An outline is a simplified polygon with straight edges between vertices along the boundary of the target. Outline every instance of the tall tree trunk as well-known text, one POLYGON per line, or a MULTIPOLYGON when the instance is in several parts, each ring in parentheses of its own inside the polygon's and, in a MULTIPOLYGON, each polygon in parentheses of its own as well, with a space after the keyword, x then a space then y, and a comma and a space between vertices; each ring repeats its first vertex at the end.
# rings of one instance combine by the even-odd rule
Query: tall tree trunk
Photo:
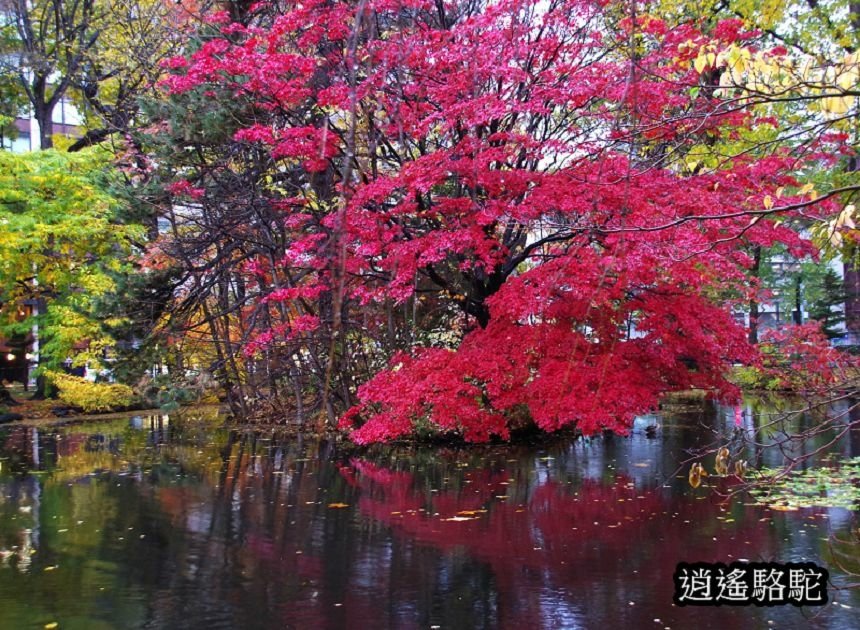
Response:
MULTIPOLYGON (((34 323, 32 333, 34 338, 33 347, 33 352, 36 356, 37 366, 40 367, 44 364, 44 359, 42 349, 43 342, 41 338, 41 332, 38 324, 38 320, 34 323)), ((36 384, 34 392, 31 398, 33 400, 44 400, 46 397, 46 380, 43 374, 40 373, 36 378, 36 384)), ((36 298, 33 308, 33 315, 37 317, 46 312, 47 304, 45 298, 36 298)))
MULTIPOLYGON (((758 297, 753 297, 749 302, 749 327, 748 338, 750 344, 758 344, 758 328, 759 306, 758 297)), ((757 281, 760 277, 760 271, 762 252, 761 246, 755 246, 753 255, 754 261, 752 269, 752 277, 757 281)))
POLYGON ((846 330, 853 335, 860 335, 860 270, 858 270, 855 259, 855 254, 852 253, 847 256, 843 262, 843 279, 845 294, 845 320, 846 330))
POLYGON ((296 413, 296 425, 303 428, 305 421, 305 416, 303 396, 303 388, 302 386, 300 364, 297 365, 297 360, 294 355, 289 358, 289 375, 294 390, 296 413))
POLYGON ((796 279, 794 288, 795 308, 793 315, 795 324, 802 325, 802 274, 799 272, 796 279))
MULTIPOLYGON (((843 267, 843 282, 845 294, 845 324, 848 334, 855 340, 860 333, 860 270, 858 270, 857 261, 858 252, 856 247, 851 247, 847 256, 844 256, 843 267)), ((849 9, 852 29, 856 40, 860 39, 860 2, 849 2, 849 9)), ((851 156, 846 169, 850 172, 860 172, 860 160, 855 156, 851 156)))

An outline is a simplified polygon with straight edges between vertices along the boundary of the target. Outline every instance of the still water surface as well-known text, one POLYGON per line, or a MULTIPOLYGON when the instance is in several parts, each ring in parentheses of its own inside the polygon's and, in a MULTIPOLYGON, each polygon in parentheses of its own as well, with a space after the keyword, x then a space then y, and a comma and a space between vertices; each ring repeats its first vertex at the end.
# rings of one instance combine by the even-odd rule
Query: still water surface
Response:
MULTIPOLYGON (((860 549, 836 539, 857 540, 855 515, 847 510, 818 508, 788 513, 748 506, 743 498, 727 502, 711 489, 692 490, 679 466, 687 448, 713 440, 713 430, 732 429, 732 411, 716 408, 705 412, 639 419, 632 435, 527 446, 491 446, 466 449, 389 447, 358 450, 282 436, 276 431, 229 431, 201 412, 169 417, 144 417, 47 429, 11 427, 0 433, 0 628, 41 628, 57 622, 59 629, 154 628, 805 628, 860 628, 860 593, 830 589, 832 603, 823 608, 679 608, 672 605, 672 574, 678 561, 730 562, 736 560, 812 561, 829 567, 836 586, 853 582, 834 563, 860 570, 860 549)), ((836 445, 844 455, 860 455, 860 438, 848 435, 836 445)), ((761 463, 778 463, 778 452, 749 453, 761 463)))

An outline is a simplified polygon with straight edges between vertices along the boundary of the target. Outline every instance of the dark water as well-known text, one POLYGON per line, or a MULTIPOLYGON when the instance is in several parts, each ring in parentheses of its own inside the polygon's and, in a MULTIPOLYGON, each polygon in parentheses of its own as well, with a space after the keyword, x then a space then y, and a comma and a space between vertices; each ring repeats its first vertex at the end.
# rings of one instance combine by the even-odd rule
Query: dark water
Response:
MULTIPOLYGON (((837 565, 860 571, 860 547, 853 513, 837 509, 814 509, 788 513, 747 506, 742 498, 726 502, 712 489, 691 490, 679 465, 687 448, 713 440, 713 433, 734 424, 730 409, 639 420, 633 435, 536 446, 453 448, 380 448, 362 452, 280 436, 276 432, 228 431, 201 414, 131 419, 54 429, 8 428, 0 438, 0 628, 41 628, 56 622, 61 629, 148 628, 741 628, 860 628, 860 596, 834 587, 854 582, 837 565), (672 574, 678 561, 730 562, 736 560, 814 561, 832 570, 831 603, 824 608, 764 607, 679 608, 672 605, 672 574), (643 427, 658 422, 656 438, 643 427)), ((835 445, 844 455, 860 454, 860 438, 846 434, 835 445)), ((771 448, 749 454, 763 463, 775 463, 782 456, 771 448)), ((750 412, 743 423, 760 421, 750 412)))

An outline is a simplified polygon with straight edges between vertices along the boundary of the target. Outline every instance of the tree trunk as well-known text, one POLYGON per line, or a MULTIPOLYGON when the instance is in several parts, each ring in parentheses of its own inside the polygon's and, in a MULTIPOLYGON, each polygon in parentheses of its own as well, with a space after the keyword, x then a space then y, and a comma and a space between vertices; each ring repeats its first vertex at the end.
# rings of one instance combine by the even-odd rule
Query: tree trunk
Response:
POLYGON ((53 106, 48 102, 43 102, 33 106, 33 116, 37 121, 39 128, 39 149, 44 150, 53 148, 53 106))
POLYGON ((32 396, 30 400, 35 400, 37 401, 46 399, 46 380, 44 376, 40 374, 36 379, 36 387, 32 396))
POLYGON ((802 325, 802 293, 801 289, 802 285, 802 274, 799 272, 795 282, 794 293, 795 302, 794 323, 798 325, 802 325))
POLYGON ((0 383, 0 405, 11 406, 16 406, 21 404, 13 398, 10 393, 5 387, 1 381, 0 383))
MULTIPOLYGON (((843 283, 845 295, 845 323, 846 329, 852 339, 856 339, 860 332, 860 271, 857 267, 857 247, 850 247, 847 255, 843 254, 844 259, 843 266, 843 283)), ((860 2, 849 2, 849 9, 852 27, 856 41, 860 28, 860 2)), ((848 172, 855 172, 860 171, 860 160, 855 156, 851 156, 847 168, 848 172)))
MULTIPOLYGON (((750 344, 758 344, 758 328, 759 304, 757 296, 749 300, 749 326, 748 339, 750 344)), ((758 280, 760 276, 761 255, 762 251, 761 246, 754 247, 754 263, 751 272, 754 279, 758 280)))

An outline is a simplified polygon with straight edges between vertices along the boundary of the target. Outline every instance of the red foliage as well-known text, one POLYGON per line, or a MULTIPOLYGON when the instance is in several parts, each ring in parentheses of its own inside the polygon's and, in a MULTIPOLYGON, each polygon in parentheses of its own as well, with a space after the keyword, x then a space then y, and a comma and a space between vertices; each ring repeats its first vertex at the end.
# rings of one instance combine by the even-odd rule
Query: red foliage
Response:
MULTIPOLYGON (((559 0, 538 5, 524 0, 499 0, 471 10, 452 2, 372 0, 366 2, 309 0, 278 16, 264 13, 244 25, 227 24, 187 60, 171 60, 167 88, 174 93, 213 90, 248 101, 273 118, 240 130, 234 140, 263 147, 278 164, 304 167, 306 195, 271 199, 294 234, 281 263, 301 271, 303 286, 275 290, 267 300, 282 303, 343 289, 345 299, 365 307, 388 300, 400 303, 413 298, 418 282, 433 283, 437 296, 460 308, 458 327, 466 332, 457 348, 418 348, 400 355, 359 390, 359 404, 347 414, 343 426, 361 425, 353 435, 361 443, 410 434, 418 420, 476 441, 509 434, 509 417, 524 411, 545 431, 574 424, 587 434, 604 429, 625 433, 634 415, 654 407, 662 392, 695 386, 715 389, 728 399, 737 394, 722 376, 733 361, 754 362, 755 353, 730 311, 749 296, 744 246, 783 243, 796 255, 812 251, 804 239, 765 213, 765 197, 793 184, 797 159, 777 155, 761 160, 738 158, 721 170, 692 172, 664 155, 756 123, 747 112, 726 112, 713 97, 688 95, 701 77, 692 69, 690 41, 702 44, 708 39, 688 24, 673 28, 650 18, 613 26, 611 1, 559 0), (335 198, 321 199, 315 175, 324 172, 338 179, 335 198), (644 37, 634 66, 622 42, 634 30, 644 37)), ((266 330, 249 348, 250 353, 314 329, 309 321, 266 330)), ((737 20, 718 25, 714 35, 722 44, 751 37, 737 20)))
POLYGON ((817 322, 809 322, 805 324, 790 326, 774 330, 767 330, 762 336, 762 355, 759 367, 767 378, 776 380, 780 388, 823 394, 841 379, 846 379, 850 370, 858 365, 857 358, 843 353, 833 348, 817 322))

